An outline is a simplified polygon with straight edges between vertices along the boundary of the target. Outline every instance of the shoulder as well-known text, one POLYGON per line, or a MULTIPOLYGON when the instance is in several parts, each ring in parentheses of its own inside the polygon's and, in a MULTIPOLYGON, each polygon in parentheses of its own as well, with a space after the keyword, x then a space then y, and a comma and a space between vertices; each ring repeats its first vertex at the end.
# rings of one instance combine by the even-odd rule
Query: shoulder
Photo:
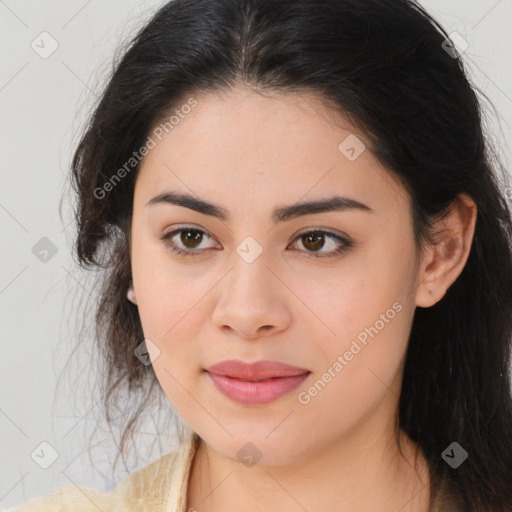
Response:
POLYGON ((18 507, 8 509, 5 512, 64 512, 120 512, 163 509, 164 510, 176 510, 169 507, 172 501, 178 502, 181 498, 181 491, 186 483, 190 462, 197 445, 197 434, 193 433, 176 450, 165 455, 144 467, 128 475, 111 493, 103 492, 90 487, 67 485, 61 487, 45 495, 30 499, 18 507))
POLYGON ((8 509, 6 512, 42 512, 51 510, 61 512, 81 511, 82 512, 97 512, 99 509, 105 512, 109 512, 113 510, 114 501, 112 495, 89 487, 80 487, 72 485, 65 485, 45 495, 31 499, 17 507, 8 509))

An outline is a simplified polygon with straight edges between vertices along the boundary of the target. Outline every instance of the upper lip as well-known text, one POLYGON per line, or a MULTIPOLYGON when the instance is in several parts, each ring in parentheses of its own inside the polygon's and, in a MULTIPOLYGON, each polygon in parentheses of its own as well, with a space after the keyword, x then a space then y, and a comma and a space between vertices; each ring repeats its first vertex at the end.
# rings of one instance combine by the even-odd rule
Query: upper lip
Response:
POLYGON ((251 363, 247 363, 239 360, 225 360, 214 365, 208 368, 207 371, 214 374, 243 379, 263 379, 277 377, 286 377, 299 375, 309 373, 309 370, 290 365, 276 361, 268 360, 264 360, 251 363))

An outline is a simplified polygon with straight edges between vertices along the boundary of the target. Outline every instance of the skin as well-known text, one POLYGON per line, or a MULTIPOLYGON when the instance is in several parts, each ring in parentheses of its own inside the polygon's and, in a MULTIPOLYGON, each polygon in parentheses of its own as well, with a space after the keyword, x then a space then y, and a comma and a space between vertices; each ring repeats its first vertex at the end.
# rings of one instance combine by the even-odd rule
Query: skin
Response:
POLYGON ((440 242, 419 252, 414 245, 410 199, 405 190, 375 158, 363 134, 341 116, 326 108, 313 93, 277 94, 269 98, 240 87, 227 92, 194 94, 199 104, 145 156, 135 186, 130 246, 133 281, 132 301, 137 304, 145 336, 155 344, 148 348, 160 386, 182 417, 202 438, 190 474, 186 505, 201 512, 216 511, 320 510, 355 511, 428 511, 429 477, 423 456, 406 435, 401 433, 403 457, 398 453, 395 424, 405 354, 415 307, 429 307, 439 301, 461 272, 467 260, 476 222, 476 205, 462 194, 440 226, 440 242), (312 371, 299 388, 267 405, 251 406, 237 404, 217 391, 204 369, 225 359, 276 360, 312 371), (402 308, 307 404, 299 403, 298 394, 309 389, 366 328, 372 326, 396 302, 402 308), (373 213, 358 210, 336 211, 310 214, 277 224, 270 219, 273 208, 336 195, 354 199, 372 208, 373 213), (188 193, 227 209, 231 219, 223 221, 182 206, 167 204, 146 205, 151 198, 165 191, 188 193), (197 254, 184 257, 172 252, 160 236, 184 225, 206 232, 202 239, 185 247, 179 234, 172 238, 176 245, 197 254), (330 255, 341 244, 328 236, 317 248, 298 234, 321 228, 355 242, 343 253, 319 259, 314 254, 330 255), (349 134, 355 134, 367 148, 352 162, 337 147, 349 134), (262 254, 249 264, 235 250, 250 235, 262 247, 262 254), (257 447, 262 457, 250 468, 239 460, 236 454, 248 441, 257 447))

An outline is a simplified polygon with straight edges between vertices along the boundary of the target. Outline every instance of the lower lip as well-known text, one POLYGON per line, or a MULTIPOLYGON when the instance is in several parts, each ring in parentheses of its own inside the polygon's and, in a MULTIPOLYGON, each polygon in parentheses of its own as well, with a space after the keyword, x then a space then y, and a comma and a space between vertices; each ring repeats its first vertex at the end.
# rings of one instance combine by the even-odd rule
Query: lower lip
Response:
POLYGON ((207 372, 209 376, 218 390, 228 397, 236 402, 246 405, 261 405, 270 403, 287 394, 300 385, 309 375, 309 373, 293 376, 274 378, 270 380, 257 382, 253 381, 247 381, 207 372))

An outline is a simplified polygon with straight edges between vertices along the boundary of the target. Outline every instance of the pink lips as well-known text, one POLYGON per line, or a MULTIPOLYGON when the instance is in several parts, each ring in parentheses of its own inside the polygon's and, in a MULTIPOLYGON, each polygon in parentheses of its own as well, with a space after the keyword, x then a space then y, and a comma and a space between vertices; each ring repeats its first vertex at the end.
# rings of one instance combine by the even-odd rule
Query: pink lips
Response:
POLYGON ((244 405, 260 405, 269 403, 289 393, 303 382, 311 374, 309 370, 274 361, 260 361, 253 363, 246 363, 236 360, 227 360, 212 366, 206 370, 217 389, 229 398, 244 405))

